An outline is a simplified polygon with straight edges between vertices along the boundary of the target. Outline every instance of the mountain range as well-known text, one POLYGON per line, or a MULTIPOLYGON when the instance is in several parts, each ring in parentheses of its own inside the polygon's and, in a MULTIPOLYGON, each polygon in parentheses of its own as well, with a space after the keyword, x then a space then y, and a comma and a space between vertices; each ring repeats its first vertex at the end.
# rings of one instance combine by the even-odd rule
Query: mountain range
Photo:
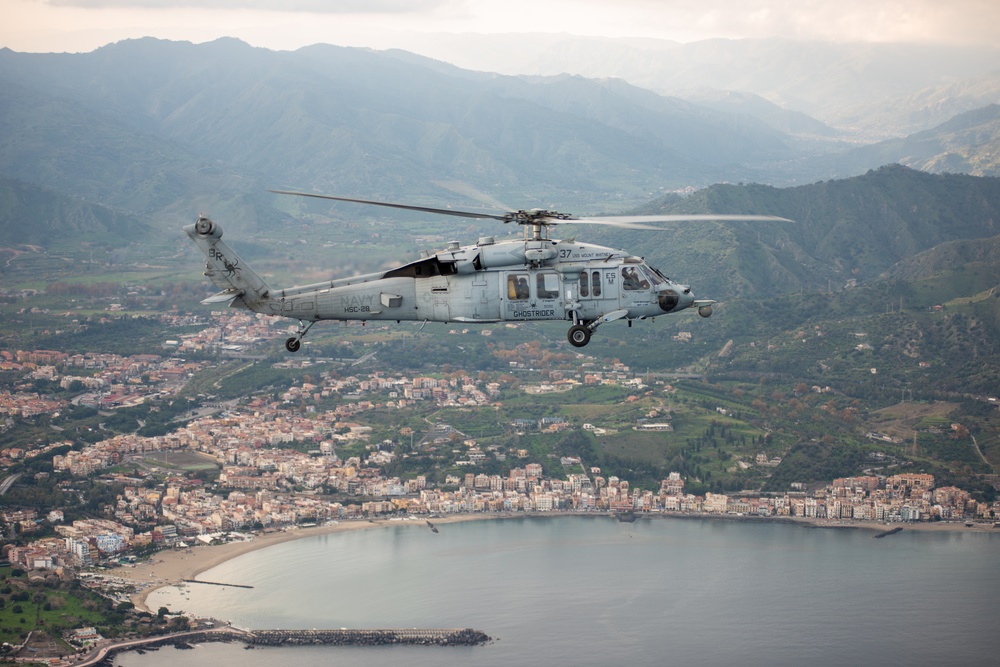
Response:
MULTIPOLYGON (((200 206, 240 220, 249 229, 276 223, 281 215, 263 193, 267 187, 281 186, 382 199, 400 198, 451 205, 464 204, 440 184, 459 182, 517 206, 574 206, 582 213, 605 213, 638 205, 668 191, 725 182, 756 182, 789 185, 853 176, 894 161, 924 170, 996 175, 998 107, 985 104, 911 136, 865 146, 843 139, 845 131, 789 106, 781 108, 753 90, 700 91, 687 98, 661 94, 618 78, 593 79, 578 75, 512 76, 465 69, 403 51, 379 51, 318 45, 287 53, 255 48, 231 38, 199 45, 140 38, 81 54, 29 54, 0 49, 0 138, 0 175, 145 217, 156 227, 200 206)), ((702 46, 725 64, 741 54, 759 61, 765 47, 737 42, 702 46)), ((1000 100, 985 83, 971 99, 1000 100)), ((858 82, 861 92, 888 76, 882 72, 858 82)), ((702 60, 687 56, 670 62, 691 62, 692 74, 705 68, 702 60)), ((815 90, 798 97, 816 100, 826 93, 815 90)), ((786 55, 791 46, 779 42, 771 48, 786 55)), ((795 85, 804 90, 809 79, 801 72, 795 85)), ((815 87, 828 90, 832 81, 819 79, 815 87)))
POLYGON ((400 36, 402 48, 464 67, 507 74, 550 76, 569 73, 595 79, 619 78, 649 90, 694 101, 708 96, 731 95, 730 106, 742 100, 744 113, 771 115, 780 110, 805 114, 863 140, 902 136, 929 129, 957 115, 998 101, 1000 90, 1000 51, 997 47, 892 43, 813 42, 784 39, 713 39, 687 43, 648 39, 614 39, 568 35, 518 34, 491 35, 447 34, 400 36))
MULTIPOLYGON (((687 99, 655 92, 618 78, 595 79, 573 74, 514 76, 465 69, 413 53, 317 45, 292 52, 265 50, 229 38, 199 45, 148 39, 119 42, 85 54, 29 54, 0 50, 0 243, 39 243, 67 233, 110 233, 126 244, 149 234, 174 235, 179 224, 206 210, 237 232, 273 237, 306 206, 277 200, 266 188, 281 187, 438 206, 480 206, 465 194, 485 192, 515 208, 541 206, 582 214, 630 211, 641 213, 675 212, 770 213, 797 221, 780 225, 696 225, 649 236, 620 231, 595 233, 591 238, 621 247, 641 248, 646 257, 710 295, 784 294, 869 283, 884 275, 911 275, 915 256, 963 239, 987 239, 999 235, 1000 191, 996 175, 1000 106, 990 103, 908 136, 860 146, 843 140, 845 130, 789 107, 783 109, 756 92, 702 88, 687 99)), ((792 76, 798 99, 842 98, 845 111, 826 115, 827 121, 846 118, 904 55, 929 71, 909 73, 889 89, 898 96, 968 66, 965 79, 955 75, 951 90, 978 90, 950 108, 994 97, 991 86, 956 82, 991 81, 983 65, 970 66, 971 51, 933 51, 934 57, 899 48, 847 50, 782 42, 770 44, 719 41, 697 47, 657 46, 676 66, 670 86, 682 87, 714 57, 713 81, 761 86, 792 76), (802 61, 749 77, 741 59, 758 63, 795 54, 817 54, 816 64, 840 73, 809 86, 802 61), (844 93, 849 52, 859 70, 854 93, 844 93)), ((319 215, 346 216, 328 207, 319 215)))

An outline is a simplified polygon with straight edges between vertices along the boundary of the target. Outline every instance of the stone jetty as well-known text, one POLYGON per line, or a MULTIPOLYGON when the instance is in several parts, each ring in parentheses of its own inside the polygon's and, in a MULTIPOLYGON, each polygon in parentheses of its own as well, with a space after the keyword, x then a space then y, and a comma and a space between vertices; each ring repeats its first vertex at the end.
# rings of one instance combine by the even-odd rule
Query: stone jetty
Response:
POLYGON ((473 646, 488 643, 491 638, 483 632, 471 629, 341 629, 339 630, 260 630, 250 631, 240 640, 249 644, 267 646, 310 645, 346 645, 355 646, 405 644, 414 645, 457 646, 473 646))
POLYGON ((205 630, 182 632, 164 636, 126 641, 104 647, 96 654, 84 659, 78 663, 78 667, 93 665, 112 667, 114 657, 121 652, 152 650, 166 646, 174 646, 178 648, 192 648, 192 644, 211 642, 241 642, 249 646, 293 646, 316 645, 341 646, 419 645, 434 646, 473 646, 482 645, 492 641, 491 637, 483 632, 472 629, 372 629, 308 630, 245 630, 232 627, 219 627, 205 630))

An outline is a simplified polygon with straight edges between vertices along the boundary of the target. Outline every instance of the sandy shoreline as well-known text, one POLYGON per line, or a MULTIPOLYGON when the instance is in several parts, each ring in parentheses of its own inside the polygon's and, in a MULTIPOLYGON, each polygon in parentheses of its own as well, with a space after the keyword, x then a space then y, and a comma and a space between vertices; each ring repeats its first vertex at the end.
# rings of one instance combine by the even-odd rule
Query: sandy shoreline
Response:
MULTIPOLYGON (((131 567, 118 568, 114 572, 115 576, 147 584, 130 598, 137 608, 147 610, 146 601, 151 593, 161 587, 177 584, 186 579, 195 579, 197 575, 241 555, 289 541, 320 535, 404 525, 427 528, 424 516, 405 520, 358 520, 344 521, 334 524, 266 533, 256 536, 253 540, 212 546, 200 545, 182 549, 158 551, 150 560, 131 567)), ((734 517, 730 515, 694 515, 654 514, 647 518, 703 520, 725 520, 751 522, 785 523, 818 529, 864 529, 878 532, 897 527, 915 531, 1000 533, 1000 529, 993 529, 991 524, 978 524, 969 528, 962 523, 934 522, 911 524, 889 524, 874 522, 833 522, 795 517, 760 518, 754 517, 734 517)), ((509 518, 575 516, 611 516, 594 513, 561 512, 549 514, 496 513, 492 514, 462 514, 433 518, 432 522, 437 525, 469 521, 494 520, 509 518)))
MULTIPOLYGON (((158 551, 149 560, 130 567, 125 566, 114 570, 114 576, 144 584, 143 588, 130 597, 137 608, 150 611, 146 605, 147 597, 157 589, 179 583, 186 579, 194 579, 201 573, 239 556, 282 543, 314 536, 403 525, 420 526, 427 529, 426 519, 421 517, 402 521, 380 520, 376 521, 360 520, 344 521, 334 524, 265 533, 257 535, 251 540, 211 546, 200 544, 186 548, 158 551)), ((485 515, 464 514, 445 517, 434 518, 432 522, 437 525, 473 520, 498 519, 508 515, 485 515)))

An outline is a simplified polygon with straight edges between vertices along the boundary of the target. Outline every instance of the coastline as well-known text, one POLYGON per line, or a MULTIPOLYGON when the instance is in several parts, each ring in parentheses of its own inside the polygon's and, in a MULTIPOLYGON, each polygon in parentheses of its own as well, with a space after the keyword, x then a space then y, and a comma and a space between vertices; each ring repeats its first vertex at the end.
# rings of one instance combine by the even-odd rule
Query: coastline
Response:
MULTIPOLYGON (((332 524, 258 534, 252 540, 226 543, 221 545, 198 545, 180 549, 165 550, 154 553, 150 559, 131 567, 125 566, 114 570, 114 576, 145 585, 129 597, 137 609, 153 612, 146 605, 147 598, 155 590, 180 583, 186 579, 195 579, 199 574, 245 554, 286 542, 315 536, 401 525, 426 526, 426 517, 418 517, 404 521, 376 520, 350 520, 332 524)), ((438 525, 474 520, 500 519, 517 515, 494 515, 461 514, 435 518, 433 522, 438 525)))
MULTIPOLYGON (((200 574, 230 560, 251 552, 286 542, 314 536, 403 525, 427 528, 426 517, 420 516, 405 520, 352 520, 326 525, 263 533, 251 540, 211 546, 203 545, 157 552, 149 560, 130 567, 124 567, 114 570, 114 576, 145 585, 131 596, 131 600, 139 610, 151 611, 146 604, 147 597, 157 589, 180 583, 186 579, 194 579, 200 574)), ((674 519, 777 523, 816 529, 858 529, 882 532, 891 527, 901 527, 905 530, 943 532, 971 532, 991 534, 1000 534, 1000 530, 994 530, 991 524, 977 524, 971 527, 956 522, 925 522, 910 524, 889 524, 870 521, 849 521, 839 522, 799 517, 767 517, 701 514, 638 514, 641 519, 674 519)), ((511 518, 544 518, 565 516, 614 517, 613 513, 581 512, 555 512, 540 514, 506 513, 458 514, 433 518, 435 526, 470 521, 499 520, 511 518)))

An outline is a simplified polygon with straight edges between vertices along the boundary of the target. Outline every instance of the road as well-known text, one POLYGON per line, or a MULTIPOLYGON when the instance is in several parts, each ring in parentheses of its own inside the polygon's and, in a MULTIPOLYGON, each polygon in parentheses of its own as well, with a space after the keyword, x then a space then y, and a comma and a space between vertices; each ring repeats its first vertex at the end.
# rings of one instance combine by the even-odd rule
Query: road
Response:
POLYGON ((983 462, 989 466, 990 464, 989 462, 982 452, 976 440, 975 436, 971 436, 976 450, 979 456, 983 462))
POLYGON ((157 636, 118 642, 113 642, 103 646, 94 654, 79 662, 74 664, 78 667, 86 667, 90 665, 96 665, 106 657, 109 651, 125 650, 156 642, 161 642, 166 639, 173 640, 180 640, 195 635, 222 633, 237 633, 241 631, 229 626, 224 626, 206 630, 197 630, 161 636, 157 636))
POLYGON ((0 495, 5 495, 13 484, 14 484, 21 475, 20 473, 11 475, 4 479, 2 483, 0 483, 0 495))

